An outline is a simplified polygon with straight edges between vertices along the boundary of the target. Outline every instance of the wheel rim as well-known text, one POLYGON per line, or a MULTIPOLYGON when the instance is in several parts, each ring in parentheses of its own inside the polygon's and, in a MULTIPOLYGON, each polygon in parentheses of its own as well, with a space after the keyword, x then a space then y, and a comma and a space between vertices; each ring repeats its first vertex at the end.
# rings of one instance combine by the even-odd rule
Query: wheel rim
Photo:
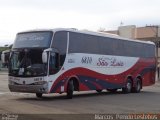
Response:
POLYGON ((127 84, 127 88, 128 92, 130 92, 132 87, 131 83, 129 81, 127 84))

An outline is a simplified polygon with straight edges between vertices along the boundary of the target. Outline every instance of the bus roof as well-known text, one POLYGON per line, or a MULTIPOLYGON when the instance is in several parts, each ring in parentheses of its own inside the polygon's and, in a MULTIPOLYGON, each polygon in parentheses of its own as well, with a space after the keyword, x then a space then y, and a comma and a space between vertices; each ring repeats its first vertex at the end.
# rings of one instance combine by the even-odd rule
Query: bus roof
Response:
POLYGON ((37 29, 21 32, 20 33, 28 32, 41 31, 51 31, 55 32, 62 31, 66 31, 80 33, 92 35, 104 37, 116 38, 117 39, 129 41, 138 42, 142 43, 155 45, 155 43, 150 41, 143 41, 135 39, 133 39, 125 38, 115 34, 105 33, 101 32, 97 32, 86 30, 79 30, 75 28, 57 28, 53 29, 37 29))

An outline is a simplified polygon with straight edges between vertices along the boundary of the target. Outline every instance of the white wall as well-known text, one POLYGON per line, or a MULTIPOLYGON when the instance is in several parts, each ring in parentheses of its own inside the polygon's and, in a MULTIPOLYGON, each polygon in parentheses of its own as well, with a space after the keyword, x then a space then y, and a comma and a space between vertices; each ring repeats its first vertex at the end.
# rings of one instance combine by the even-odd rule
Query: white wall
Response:
POLYGON ((131 25, 127 26, 121 26, 118 28, 119 34, 120 36, 132 39, 135 39, 136 37, 136 26, 134 25, 131 25))

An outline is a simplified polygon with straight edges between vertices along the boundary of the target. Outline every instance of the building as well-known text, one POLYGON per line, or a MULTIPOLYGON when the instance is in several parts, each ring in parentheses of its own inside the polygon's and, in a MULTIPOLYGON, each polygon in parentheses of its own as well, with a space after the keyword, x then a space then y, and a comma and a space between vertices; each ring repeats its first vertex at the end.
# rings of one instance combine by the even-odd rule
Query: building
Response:
POLYGON ((157 39, 157 36, 160 41, 160 27, 156 26, 152 26, 140 27, 136 27, 135 25, 131 25, 129 26, 121 26, 117 29, 119 30, 108 31, 104 31, 104 32, 109 33, 120 35, 120 36, 133 39, 137 39, 147 41, 149 40, 150 41, 156 42, 157 41, 156 37, 157 39))
POLYGON ((121 26, 117 29, 119 30, 106 31, 102 31, 106 33, 116 34, 120 36, 132 39, 136 39, 146 41, 151 41, 155 43, 157 47, 156 52, 157 52, 156 57, 157 55, 157 74, 158 72, 157 76, 160 81, 160 26, 149 26, 141 27, 137 27, 134 25, 131 25, 127 26, 121 26))

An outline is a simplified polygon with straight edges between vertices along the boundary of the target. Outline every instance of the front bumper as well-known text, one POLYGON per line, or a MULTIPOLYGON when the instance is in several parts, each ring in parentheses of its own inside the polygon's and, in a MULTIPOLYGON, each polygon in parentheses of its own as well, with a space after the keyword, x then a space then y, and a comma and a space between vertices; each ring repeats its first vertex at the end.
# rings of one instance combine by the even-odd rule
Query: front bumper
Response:
POLYGON ((46 83, 47 84, 39 85, 14 85, 8 84, 8 86, 11 92, 18 92, 33 93, 48 93, 48 84, 46 83))

